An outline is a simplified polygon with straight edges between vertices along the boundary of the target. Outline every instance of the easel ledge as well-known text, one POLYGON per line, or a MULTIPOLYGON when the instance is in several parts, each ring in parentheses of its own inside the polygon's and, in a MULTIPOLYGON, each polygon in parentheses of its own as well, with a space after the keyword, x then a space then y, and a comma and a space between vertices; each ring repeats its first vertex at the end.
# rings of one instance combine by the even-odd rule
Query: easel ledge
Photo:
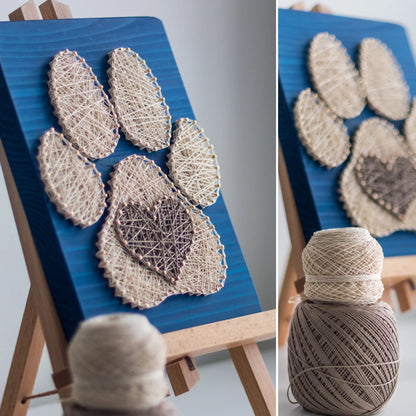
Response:
MULTIPOLYGON (((25 416, 31 399, 37 397, 57 393, 64 407, 70 397, 71 383, 66 352, 67 343, 43 271, 39 257, 3 146, 0 141, 0 160, 19 235, 31 285, 0 410, 0 416, 25 416), (33 389, 45 341, 51 362, 56 390, 32 396, 33 389)), ((167 371, 173 390, 176 395, 189 391, 200 378, 192 357, 228 349, 254 412, 255 416, 272 416, 276 414, 276 396, 275 389, 256 342, 276 338, 276 311, 273 310, 163 334, 168 347, 167 371)), ((39 8, 44 19, 72 18, 71 12, 68 6, 54 0, 46 0, 39 8)), ((10 20, 41 20, 37 8, 33 0, 29 1, 9 15, 10 20)))

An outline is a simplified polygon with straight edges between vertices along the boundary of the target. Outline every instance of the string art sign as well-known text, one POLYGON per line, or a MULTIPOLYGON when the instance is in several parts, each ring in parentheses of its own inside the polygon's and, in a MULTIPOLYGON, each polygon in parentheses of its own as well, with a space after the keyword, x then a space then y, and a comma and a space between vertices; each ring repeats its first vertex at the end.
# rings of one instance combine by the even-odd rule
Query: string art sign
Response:
MULTIPOLYGON (((341 164, 348 157, 350 150, 349 138, 347 130, 340 117, 349 118, 359 115, 363 110, 366 95, 371 108, 378 113, 392 119, 398 119, 406 117, 409 111, 409 99, 408 88, 396 59, 385 44, 375 38, 365 38, 360 44, 360 75, 341 42, 328 33, 320 33, 314 37, 309 46, 308 65, 312 80, 320 96, 312 93, 310 89, 303 90, 298 96, 294 109, 294 113, 299 137, 307 152, 320 164, 330 169, 341 164)), ((416 153, 400 138, 398 144, 404 151, 398 156, 393 154, 387 162, 386 158, 391 147, 398 147, 388 143, 396 140, 399 136, 394 127, 381 119, 374 118, 370 123, 363 122, 354 136, 353 156, 342 175, 339 189, 345 209, 353 224, 368 228, 374 236, 383 236, 400 229, 416 230, 416 219, 409 207, 416 201, 416 153), (373 218, 378 211, 372 209, 374 205, 368 199, 384 209, 383 223, 376 225, 379 220, 373 218), (376 155, 380 152, 384 153, 381 159, 376 155), (375 136, 379 142, 376 146, 375 136)), ((411 130, 411 124, 407 122, 407 130, 411 130)))
POLYGON ((69 340, 80 321, 104 313, 133 312, 144 314, 163 333, 258 312, 261 308, 220 191, 217 158, 201 129, 197 124, 161 22, 153 18, 104 19, 78 19, 0 23, 0 103, 0 133, 59 317, 69 340), (172 121, 187 120, 198 134, 187 136, 184 141, 196 139, 191 147, 200 162, 191 168, 193 158, 183 158, 187 171, 200 172, 188 182, 199 183, 197 194, 188 188, 179 189, 169 177, 168 154, 172 153, 172 121), (27 58, 22 66, 21 55, 27 58))
POLYGON ((411 97, 416 96, 416 69, 404 28, 388 23, 287 10, 279 10, 279 110, 279 139, 306 242, 317 230, 346 227, 356 225, 368 229, 379 241, 386 257, 416 254, 416 196, 413 191, 415 187, 415 151, 413 138, 415 122, 410 107, 411 97), (297 108, 297 102, 308 88, 313 89, 319 98, 332 112, 331 121, 344 124, 351 148, 343 161, 339 156, 339 134, 333 134, 325 140, 319 131, 329 130, 328 122, 319 121, 318 112, 314 107, 303 107, 303 112, 297 108), (305 139, 305 133, 300 126, 299 119, 306 120, 305 125, 314 131, 307 122, 319 123, 321 128, 310 134, 309 143, 305 139), (332 96, 348 108, 353 117, 336 111, 332 96), (311 144, 325 143, 320 151, 311 152, 311 144), (360 109, 358 96, 366 105, 360 109))

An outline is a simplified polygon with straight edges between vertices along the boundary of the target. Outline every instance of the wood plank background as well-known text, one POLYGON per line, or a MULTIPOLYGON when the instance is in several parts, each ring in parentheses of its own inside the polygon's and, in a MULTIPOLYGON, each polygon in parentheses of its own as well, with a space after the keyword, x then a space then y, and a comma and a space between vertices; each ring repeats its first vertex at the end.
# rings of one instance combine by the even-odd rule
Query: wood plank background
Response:
MULTIPOLYGON (((44 268, 45 272, 66 336, 70 338, 80 320, 104 313, 135 311, 114 296, 99 268, 95 253, 96 236, 103 220, 84 230, 75 227, 58 214, 44 193, 36 160, 37 148, 40 136, 53 125, 60 132, 49 101, 47 86, 49 62, 58 51, 65 49, 75 50, 84 57, 107 91, 107 53, 116 47, 127 46, 136 51, 144 58, 157 78, 170 109, 173 121, 181 117, 195 118, 177 67, 162 22, 153 18, 107 18, 103 19, 75 19, 59 21, 0 22, 0 133, 44 268)), ((261 308, 252 281, 237 240, 221 194, 215 205, 204 210, 220 233, 227 257, 228 271, 224 289, 218 293, 207 297, 192 297, 185 295, 171 297, 158 306, 143 312, 162 333, 258 312, 261 308)), ((114 154, 96 164, 106 181, 115 163, 132 153, 143 154, 153 159, 166 171, 166 150, 150 153, 140 150, 122 138, 114 154)))
MULTIPOLYGON (((328 32, 335 35, 342 43, 352 58, 356 62, 358 47, 364 37, 376 37, 386 44, 393 52, 402 68, 412 96, 416 96, 416 67, 404 28, 395 24, 323 14, 280 9, 278 20, 279 34, 278 55, 279 89, 279 138, 287 167, 306 241, 310 238, 314 231, 331 228, 352 226, 339 200, 338 187, 339 177, 347 162, 336 168, 329 170, 320 166, 307 155, 298 138, 293 119, 293 107, 298 94, 307 87, 313 87, 307 70, 307 53, 310 41, 320 32, 328 32)), ((379 239, 386 257, 416 254, 416 232, 402 231, 379 239)), ((361 115, 345 122, 351 136, 363 120, 376 115, 367 106, 361 115)), ((401 130, 403 121, 393 123, 401 130)))

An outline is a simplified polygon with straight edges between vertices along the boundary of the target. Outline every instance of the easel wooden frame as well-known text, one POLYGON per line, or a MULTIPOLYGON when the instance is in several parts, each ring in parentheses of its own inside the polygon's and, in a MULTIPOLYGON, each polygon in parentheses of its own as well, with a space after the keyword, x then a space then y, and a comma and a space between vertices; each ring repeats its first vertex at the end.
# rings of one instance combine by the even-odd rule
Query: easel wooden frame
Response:
MULTIPOLYGON (((58 393, 61 400, 70 397, 70 378, 66 353, 67 344, 43 271, 42 267, 7 158, 3 146, 0 141, 0 160, 20 239, 31 283, 29 294, 0 410, 0 416, 24 416, 27 412, 30 399, 48 394, 58 393), (45 341, 51 362, 56 391, 31 396, 45 341)), ((193 357, 228 349, 254 412, 256 416, 276 415, 276 395, 274 386, 258 348, 257 342, 274 338, 276 334, 276 310, 269 311, 164 334, 168 348, 167 371, 173 390, 176 395, 189 391, 199 378, 193 357)), ((68 6, 54 0, 46 0, 39 8, 44 19, 72 18, 71 12, 68 6)), ((40 20, 35 3, 31 0, 9 15, 10 20, 40 20)))

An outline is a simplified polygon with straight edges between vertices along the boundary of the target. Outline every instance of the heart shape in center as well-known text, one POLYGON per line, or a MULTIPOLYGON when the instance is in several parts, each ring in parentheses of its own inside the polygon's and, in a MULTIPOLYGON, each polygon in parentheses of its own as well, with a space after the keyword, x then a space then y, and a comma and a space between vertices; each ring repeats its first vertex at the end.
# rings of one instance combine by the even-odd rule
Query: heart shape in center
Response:
POLYGON ((364 192, 382 207, 394 215, 402 221, 409 207, 416 195, 416 169, 410 160, 405 157, 399 157, 389 160, 382 160, 376 156, 370 155, 366 155, 359 158, 355 167, 356 176, 360 185, 364 192))
POLYGON ((140 261, 142 265, 156 272, 169 282, 176 283, 180 276, 181 269, 185 262, 193 241, 194 232, 193 223, 188 210, 180 200, 170 197, 166 197, 150 208, 140 203, 135 203, 131 201, 122 205, 117 211, 115 223, 116 232, 120 241, 129 253, 140 261))

